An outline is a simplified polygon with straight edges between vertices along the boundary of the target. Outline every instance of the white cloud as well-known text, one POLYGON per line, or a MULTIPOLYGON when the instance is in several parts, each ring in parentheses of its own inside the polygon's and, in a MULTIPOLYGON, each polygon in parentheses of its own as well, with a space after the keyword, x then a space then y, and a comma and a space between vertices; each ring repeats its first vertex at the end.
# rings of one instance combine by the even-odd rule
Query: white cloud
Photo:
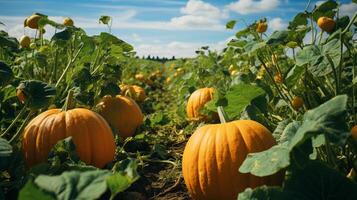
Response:
POLYGON ((143 40, 141 36, 135 33, 131 35, 131 38, 134 40, 132 41, 138 42, 142 42, 143 40))
POLYGON ((273 31, 277 30, 281 30, 287 27, 287 24, 281 19, 283 18, 276 17, 278 18, 274 18, 268 21, 268 28, 272 30, 273 31))
POLYGON ((161 57, 170 57, 174 56, 178 58, 185 57, 193 57, 197 54, 194 52, 203 46, 209 46, 211 50, 221 51, 222 49, 226 47, 226 44, 234 37, 231 37, 226 40, 217 42, 218 43, 209 43, 209 44, 201 42, 187 42, 175 41, 168 43, 160 43, 140 44, 134 47, 140 57, 143 56, 153 55, 161 57))
POLYGON ((353 15, 357 10, 357 4, 355 3, 351 3, 347 4, 342 4, 340 8, 340 13, 342 16, 347 15, 351 17, 353 16, 353 15))
POLYGON ((221 10, 214 6, 208 3, 206 3, 200 0, 189 0, 186 5, 186 6, 181 8, 181 13, 183 14, 197 16, 204 16, 212 18, 218 18, 225 17, 225 14, 221 12, 221 10))
POLYGON ((227 6, 228 9, 237 13, 245 15, 245 14, 258 13, 264 12, 272 10, 276 8, 280 5, 280 1, 278 0, 257 0, 259 1, 251 0, 239 0, 236 2, 234 2, 228 5, 227 6))
POLYGON ((204 2, 201 0, 189 0, 185 6, 180 10, 183 15, 179 17, 175 17, 170 20, 170 25, 175 27, 188 28, 202 28, 206 27, 210 29, 224 29, 224 27, 221 23, 221 20, 228 17, 228 12, 223 11, 216 7, 211 4, 204 2))

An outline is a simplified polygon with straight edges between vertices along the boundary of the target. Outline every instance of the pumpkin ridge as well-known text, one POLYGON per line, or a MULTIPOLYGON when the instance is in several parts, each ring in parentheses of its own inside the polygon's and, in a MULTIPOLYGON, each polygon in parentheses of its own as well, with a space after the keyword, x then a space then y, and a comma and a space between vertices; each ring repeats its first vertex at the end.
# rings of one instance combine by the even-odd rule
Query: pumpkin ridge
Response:
MULTIPOLYGON (((88 124, 82 123, 81 123, 83 130, 84 130, 83 135, 87 135, 84 137, 80 136, 78 136, 82 138, 80 139, 86 138, 87 142, 84 149, 85 149, 86 152, 85 155, 90 155, 89 158, 89 163, 92 163, 94 159, 93 158, 93 150, 92 148, 95 142, 93 142, 93 137, 91 137, 90 132, 88 126, 88 124)), ((97 122, 92 119, 90 120, 94 122, 90 122, 89 126, 93 125, 97 122)), ((81 116, 78 116, 79 120, 83 121, 82 120, 83 115, 79 115, 81 116)), ((87 113, 90 114, 92 113, 87 113)))
MULTIPOLYGON (((235 146, 232 148, 231 144, 232 143, 228 142, 232 140, 228 139, 229 135, 227 135, 231 132, 228 130, 232 128, 237 129, 237 127, 233 125, 230 121, 229 123, 226 123, 225 130, 225 135, 226 135, 225 139, 225 143, 228 143, 227 148, 228 146, 229 158, 229 163, 234 163, 234 159, 232 155, 232 150, 235 150, 236 147, 235 146)), ((233 175, 231 176, 239 176, 239 171, 237 175, 238 168, 237 170, 233 164, 230 168, 230 172, 229 173, 233 175)), ((232 181, 235 183, 228 185, 231 187, 229 191, 235 191, 237 190, 237 186, 235 181, 232 181)), ((237 133, 234 137, 238 137, 242 135, 240 130, 238 128, 237 133)), ((235 130, 234 132, 236 132, 235 130)))
MULTIPOLYGON (((205 151, 202 151, 201 147, 199 152, 198 159, 198 163, 200 163, 199 167, 197 168, 198 172, 198 181, 201 189, 207 188, 206 187, 209 181, 203 182, 208 179, 206 179, 207 175, 204 171, 205 170, 207 169, 205 160, 202 163, 201 161, 202 159, 206 159, 205 157, 206 153, 205 151), (203 167, 204 169, 204 170, 201 170, 203 167), (204 172, 202 174, 202 171, 204 172)), ((202 143, 203 144, 207 145, 207 138, 208 134, 204 134, 203 138, 201 139, 200 148, 202 143)), ((201 190, 202 195, 205 196, 206 196, 206 192, 201 190)), ((207 133, 207 131, 203 131, 206 133, 207 133)))
MULTIPOLYGON (((199 172, 195 173, 199 175, 197 177, 198 179, 198 183, 200 187, 199 186, 200 190, 200 195, 198 196, 204 196, 205 194, 206 193, 202 190, 207 187, 203 187, 202 185, 201 178, 202 176, 199 174, 203 174, 201 173, 200 172, 201 167, 199 164, 196 170, 199 172)), ((198 160, 196 161, 199 163, 205 163, 200 161, 202 161, 202 157, 203 159, 205 158, 203 157, 202 156, 202 150, 201 148, 202 144, 206 144, 203 142, 204 140, 207 136, 207 134, 203 134, 203 138, 201 138, 201 140, 199 144, 198 160)), ((206 131, 203 131, 203 133, 206 133, 206 131)))
MULTIPOLYGON (((229 132, 228 128, 231 129, 232 127, 237 134, 233 137, 239 141, 239 137, 241 137, 241 133, 239 129, 232 123, 227 123, 227 125, 229 124, 230 126, 225 126, 226 128, 225 132, 226 138, 225 137, 226 141, 227 141, 228 136, 227 136, 229 132)), ((233 177, 237 176, 237 169, 233 169, 236 167, 233 165, 231 167, 232 172, 231 170, 230 173, 231 177, 233 177), (232 173, 233 171, 233 175, 232 173)), ((229 185, 231 185, 231 190, 229 191, 233 191, 237 190, 238 187, 235 181, 232 182, 234 183, 229 185)), ((229 162, 232 163, 233 163, 234 159, 232 158, 232 154, 231 150, 230 143, 228 143, 229 151, 230 158, 229 162)), ((238 175, 239 177, 239 174, 238 175)))
MULTIPOLYGON (((46 128, 46 129, 38 129, 36 143, 36 150, 38 151, 35 151, 36 162, 38 162, 41 158, 46 156, 50 150, 48 144, 45 139, 46 138, 47 130, 46 131, 47 127, 45 126, 46 128)), ((51 113, 50 113, 44 117, 40 122, 38 126, 42 128, 45 124, 46 125, 48 118, 49 117, 53 114, 51 113)))
MULTIPOLYGON (((237 122, 232 122, 234 123, 234 127, 238 130, 240 138, 242 141, 241 143, 245 150, 245 152, 240 155, 244 154, 248 155, 250 151, 247 143, 246 142, 244 135, 241 130, 240 124, 239 122, 241 121, 235 121, 237 122)), ((252 179, 251 181, 251 176, 245 175, 247 174, 242 174, 239 172, 237 173, 240 173, 240 177, 245 179, 246 181, 244 187, 245 188, 249 187, 251 185, 252 179)), ((244 161, 246 157, 245 157, 238 161, 238 170, 244 161)), ((241 190, 241 188, 238 189, 241 190)))
MULTIPOLYGON (((213 151, 215 155, 214 157, 215 159, 214 161, 216 165, 216 171, 219 172, 222 170, 220 169, 218 161, 217 156, 219 156, 219 154, 217 154, 217 144, 220 144, 217 141, 217 134, 218 136, 217 132, 214 132, 214 138, 213 143, 214 147, 214 151, 213 151)), ((216 186, 218 193, 221 193, 221 181, 220 177, 222 176, 218 176, 219 181, 216 181, 216 186)))
MULTIPOLYGON (((217 154, 215 150, 216 150, 215 139, 216 131, 209 129, 207 133, 207 143, 211 148, 207 149, 209 150, 205 152, 206 154, 205 170, 207 173, 207 177, 206 175, 208 185, 214 185, 211 187, 217 188, 217 184, 218 186, 219 184, 216 177, 217 177, 217 174, 216 173, 218 170, 216 159, 215 159, 217 154), (209 166, 215 166, 216 168, 212 170, 208 170, 209 168, 209 166)), ((213 196, 215 195, 211 193, 214 191, 209 191, 209 196, 213 196)))

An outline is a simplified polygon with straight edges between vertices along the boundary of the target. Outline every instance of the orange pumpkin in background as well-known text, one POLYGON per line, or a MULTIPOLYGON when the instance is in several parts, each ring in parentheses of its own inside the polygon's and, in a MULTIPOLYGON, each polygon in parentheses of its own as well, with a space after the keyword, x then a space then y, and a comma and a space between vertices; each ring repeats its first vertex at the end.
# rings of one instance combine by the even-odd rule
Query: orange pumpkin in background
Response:
POLYGON ((192 198, 196 200, 236 200, 239 193, 244 191, 247 187, 254 188, 263 185, 281 185, 283 180, 283 173, 278 173, 274 175, 265 177, 258 177, 251 174, 243 174, 237 171, 249 153, 260 152, 268 149, 276 144, 275 140, 269 130, 259 123, 251 120, 239 120, 221 124, 214 124, 202 126, 196 130, 187 143, 183 154, 182 165, 182 170, 185 183, 192 198))
POLYGON ((334 32, 332 31, 335 29, 336 23, 334 20, 328 17, 320 17, 317 22, 317 25, 324 31, 328 33, 334 32))
POLYGON ((38 24, 39 20, 43 17, 42 16, 35 14, 29 17, 25 20, 24 24, 25 28, 26 26, 32 29, 37 29, 39 28, 38 24))
POLYGON ((42 113, 36 117, 25 127, 22 141, 24 157, 28 167, 30 167, 45 161, 47 158, 51 149, 57 142, 70 136, 71 136, 76 147, 76 150, 81 160, 88 164, 101 168, 114 159, 116 146, 113 134, 108 124, 99 114, 84 108, 78 108, 62 112, 62 109, 51 109, 42 113))
POLYGON ((98 113, 104 117, 110 125, 114 128, 116 133, 120 136, 125 139, 126 138, 134 135, 136 130, 143 122, 144 116, 140 108, 133 99, 129 97, 118 95, 114 97, 109 95, 105 96, 97 106, 98 113))
POLYGON ((142 87, 135 85, 126 85, 122 84, 124 85, 120 85, 121 93, 122 95, 131 97, 133 99, 138 102, 143 102, 147 97, 145 91, 142 87))
POLYGON ((202 115, 200 112, 200 111, 205 105, 207 103, 212 100, 214 91, 214 88, 201 88, 192 93, 188 100, 187 104, 186 109, 187 116, 189 120, 205 120, 210 117, 208 116, 202 115))

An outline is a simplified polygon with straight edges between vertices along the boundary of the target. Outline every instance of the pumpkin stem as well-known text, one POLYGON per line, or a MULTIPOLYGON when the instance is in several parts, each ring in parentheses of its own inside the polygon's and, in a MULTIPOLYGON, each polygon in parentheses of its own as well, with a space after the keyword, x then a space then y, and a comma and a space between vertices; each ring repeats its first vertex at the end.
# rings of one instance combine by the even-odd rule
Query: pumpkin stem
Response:
POLYGON ((73 106, 73 98, 74 92, 71 88, 71 91, 70 89, 66 98, 66 101, 62 109, 62 111, 66 111, 72 108, 73 106))
POLYGON ((218 106, 217 109, 217 110, 219 117, 220 121, 222 124, 225 123, 229 122, 229 120, 228 116, 224 110, 222 106, 218 106))

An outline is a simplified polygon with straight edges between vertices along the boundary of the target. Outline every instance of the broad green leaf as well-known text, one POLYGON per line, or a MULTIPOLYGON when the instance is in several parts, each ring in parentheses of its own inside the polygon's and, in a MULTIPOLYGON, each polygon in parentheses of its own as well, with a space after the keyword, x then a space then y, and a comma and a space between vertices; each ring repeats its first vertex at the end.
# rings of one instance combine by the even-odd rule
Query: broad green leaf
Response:
POLYGON ((278 141, 279 141, 279 144, 285 145, 289 143, 289 142, 294 136, 297 131, 301 125, 301 122, 297 121, 292 121, 294 122, 289 123, 285 128, 282 133, 278 141))
POLYGON ((276 173, 282 169, 286 168, 290 163, 290 149, 281 145, 277 145, 265 151, 257 153, 252 153, 248 154, 248 155, 242 164, 239 169, 239 172, 244 173, 250 173, 256 176, 261 177, 271 175, 276 173))
POLYGON ((238 200, 287 200, 285 199, 294 200, 301 200, 300 196, 299 194, 285 191, 278 187, 273 187, 261 186, 254 189, 248 188, 246 189, 238 195, 238 200))
POLYGON ((48 194, 47 194, 36 186, 32 181, 28 181, 25 186, 21 189, 19 193, 18 200, 27 200, 31 199, 42 200, 55 200, 55 198, 48 194))
POLYGON ((40 189, 45 191, 50 194, 57 199, 62 200, 83 199, 96 199, 100 197, 107 189, 106 180, 109 175, 110 177, 110 172, 105 170, 92 170, 83 172, 73 171, 65 172, 57 176, 53 176, 41 175, 36 178, 34 182, 40 189))
POLYGON ((102 23, 108 25, 111 20, 112 20, 110 16, 100 16, 99 21, 99 23, 102 23))
POLYGON ((321 51, 321 53, 324 57, 322 61, 317 65, 313 66, 309 66, 309 71, 315 76, 324 76, 331 72, 332 72, 332 68, 327 58, 327 55, 331 58, 335 67, 339 65, 341 58, 341 41, 338 39, 333 39, 326 44, 320 47, 321 51))
POLYGON ((291 121, 290 119, 286 119, 278 123, 278 125, 275 129, 273 133, 273 135, 276 141, 280 143, 279 141, 286 127, 291 121))
POLYGON ((284 82, 288 85, 286 86, 292 87, 296 86, 298 82, 303 76, 305 72, 305 68, 302 66, 295 65, 288 73, 286 77, 286 81, 284 82))
POLYGON ((224 108, 227 114, 230 119, 234 119, 238 116, 240 115, 244 108, 250 104, 254 99, 265 94, 264 90, 257 86, 248 84, 239 84, 230 88, 230 90, 226 93, 225 97, 227 100, 228 105, 224 107, 224 108))
POLYGON ((4 35, 0 34, 0 46, 5 47, 9 47, 13 49, 17 49, 19 45, 19 44, 16 38, 10 37, 8 35, 4 35))
POLYGON ((2 138, 0 138, 0 158, 8 157, 11 156, 11 155, 13 151, 12 152, 12 147, 7 140, 6 140, 2 138))
POLYGON ((349 16, 344 16, 342 17, 337 19, 336 21, 336 25, 337 29, 339 28, 343 30, 346 28, 350 21, 350 20, 349 16))
POLYGON ((12 147, 6 139, 0 138, 0 169, 4 169, 8 167, 10 162, 13 151, 12 147))
POLYGON ((54 96, 56 95, 56 88, 53 86, 37 80, 27 80, 21 82, 17 89, 22 91, 25 97, 25 103, 28 102, 28 106, 33 109, 38 109, 46 107, 54 96))
POLYGON ((271 175, 284 168, 290 165, 290 157, 292 152, 296 164, 305 163, 307 158, 312 152, 312 139, 322 134, 331 142, 338 145, 344 145, 348 136, 350 135, 345 120, 346 115, 347 99, 347 95, 341 95, 332 99, 316 108, 305 113, 302 122, 294 121, 288 125, 287 125, 279 139, 279 144, 263 152, 249 154, 241 166, 239 171, 243 173, 251 173, 257 176, 264 176, 271 175))
POLYGON ((120 46, 124 52, 129 52, 133 50, 133 47, 129 44, 113 35, 108 33, 102 32, 99 36, 95 36, 100 42, 102 46, 107 47, 112 46, 110 45, 120 46))
POLYGON ((11 68, 4 62, 0 61, 0 85, 1 87, 7 85, 9 82, 13 77, 13 73, 11 68))
POLYGON ((327 166, 319 161, 309 161, 305 168, 295 168, 291 173, 290 177, 285 181, 284 186, 284 191, 292 191, 297 193, 301 195, 302 199, 337 199, 335 200, 344 199, 357 199, 357 184, 347 178, 339 172, 327 166))
POLYGON ((236 38, 240 39, 240 38, 244 37, 242 38, 248 37, 248 36, 250 33, 250 29, 248 28, 244 29, 239 31, 235 34, 236 38))
POLYGON ((304 47, 304 49, 296 53, 296 65, 301 66, 308 64, 312 65, 312 66, 317 64, 321 61, 323 57, 322 57, 320 49, 316 46, 314 45, 312 45, 304 47))
POLYGON ((313 136, 317 136, 319 134, 324 134, 332 142, 336 144, 340 145, 344 144, 347 138, 350 134, 348 130, 347 125, 345 119, 346 115, 347 99, 347 95, 342 95, 335 97, 327 102, 312 110, 307 111, 304 115, 303 121, 301 125, 294 136, 291 140, 289 145, 291 150, 297 145, 302 143, 309 138, 313 136))
POLYGON ((285 40, 288 38, 288 33, 290 32, 283 30, 285 31, 276 31, 270 36, 266 42, 267 45, 277 45, 284 44, 288 41, 285 40))
POLYGON ((237 21, 236 20, 232 20, 228 22, 227 21, 226 28, 227 29, 233 29, 237 21))
POLYGON ((322 4, 318 6, 316 10, 314 11, 312 15, 314 20, 317 21, 320 17, 324 16, 332 18, 334 18, 335 13, 336 13, 335 9, 337 8, 338 4, 333 0, 329 0, 322 3, 322 4))
POLYGON ((137 170, 138 164, 136 160, 130 159, 126 159, 118 163, 117 162, 113 168, 114 171, 116 171, 113 175, 109 176, 106 181, 109 189, 111 190, 112 196, 113 197, 114 197, 119 193, 125 190, 130 187, 131 184, 138 180, 140 176, 138 175, 137 170))
POLYGON ((51 41, 56 41, 54 42, 62 41, 66 41, 70 40, 70 39, 74 33, 72 28, 67 28, 66 29, 53 35, 51 39, 51 41))
POLYGON ((16 97, 16 87, 15 87, 11 85, 9 85, 5 86, 1 91, 0 89, 0 97, 1 97, 3 102, 6 102, 8 100, 16 97), (3 96, 1 96, 1 93, 3 93, 3 96))
POLYGON ((61 163, 65 163, 63 162, 70 163, 76 163, 80 162, 80 159, 76 152, 75 145, 73 142, 72 137, 68 137, 56 143, 54 147, 51 150, 48 157, 50 162, 55 163, 59 161, 61 163))
POLYGON ((254 40, 250 41, 244 46, 245 51, 248 53, 253 53, 257 50, 262 48, 265 47, 266 43, 265 42, 253 41, 254 40))
POLYGON ((262 186, 254 189, 248 188, 238 196, 238 200, 261 200, 265 199, 276 200, 283 200, 288 199, 295 200, 330 199, 357 199, 357 184, 335 170, 318 161, 308 161, 304 167, 294 168, 290 171, 289 175, 282 188, 262 186))
POLYGON ((105 82, 100 89, 99 96, 103 97, 103 96, 107 95, 111 95, 114 96, 120 93, 120 86, 119 88, 118 84, 111 82, 105 82))
POLYGON ((302 13, 298 13, 290 23, 289 21, 289 27, 287 28, 291 29, 294 29, 299 26, 306 26, 308 23, 308 17, 306 13, 300 12, 302 13))

